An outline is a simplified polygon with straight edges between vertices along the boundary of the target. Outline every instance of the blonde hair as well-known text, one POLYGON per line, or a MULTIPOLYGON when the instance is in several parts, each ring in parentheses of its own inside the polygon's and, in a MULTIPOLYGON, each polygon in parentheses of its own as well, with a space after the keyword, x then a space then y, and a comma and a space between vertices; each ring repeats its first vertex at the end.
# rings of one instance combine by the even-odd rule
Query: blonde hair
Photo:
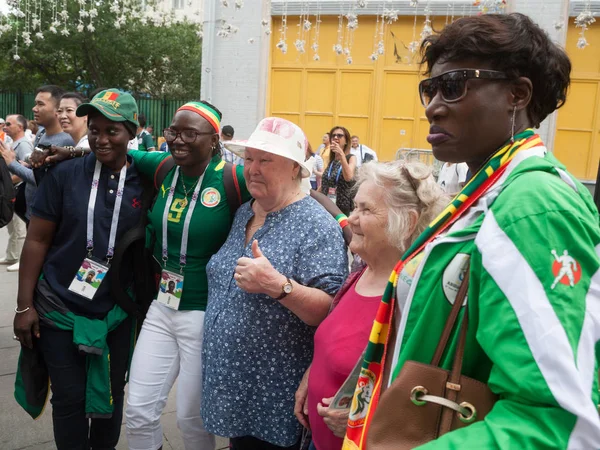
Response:
POLYGON ((433 178, 431 168, 421 163, 408 163, 397 161, 381 163, 372 161, 362 165, 358 171, 356 189, 366 181, 370 181, 384 191, 384 200, 388 209, 388 225, 386 231, 389 241, 403 253, 410 245, 427 227, 445 207, 449 203, 450 199, 438 185, 433 178), (415 224, 411 219, 411 212, 416 213, 418 218, 415 224))

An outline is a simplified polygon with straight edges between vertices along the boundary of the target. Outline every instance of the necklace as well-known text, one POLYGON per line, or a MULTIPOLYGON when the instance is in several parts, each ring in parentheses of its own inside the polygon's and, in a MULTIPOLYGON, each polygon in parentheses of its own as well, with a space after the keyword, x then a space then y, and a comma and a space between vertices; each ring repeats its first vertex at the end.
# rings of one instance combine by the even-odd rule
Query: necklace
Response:
POLYGON ((199 177, 196 181, 192 186, 188 192, 188 190, 185 185, 185 183, 182 175, 181 179, 182 185, 185 195, 185 197, 183 201, 182 202, 182 206, 183 208, 187 207, 188 203, 188 195, 191 190, 192 193, 194 189, 199 180, 199 177))

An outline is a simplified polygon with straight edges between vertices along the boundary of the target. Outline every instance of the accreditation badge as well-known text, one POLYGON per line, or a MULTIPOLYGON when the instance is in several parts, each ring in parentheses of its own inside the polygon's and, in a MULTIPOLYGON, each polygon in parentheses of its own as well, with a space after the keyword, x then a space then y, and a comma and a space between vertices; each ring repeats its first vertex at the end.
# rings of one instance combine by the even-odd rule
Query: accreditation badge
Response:
POLYGON ((184 278, 183 274, 177 273, 164 269, 162 269, 161 277, 157 299, 158 302, 174 310, 178 310, 181 299, 183 287, 184 278))
POLYGON ((335 187, 330 187, 327 194, 328 198, 334 203, 336 203, 336 194, 337 188, 335 187))
POLYGON ((110 267, 110 266, 92 258, 85 258, 69 287, 69 291, 84 297, 90 300, 92 300, 103 281, 110 267))

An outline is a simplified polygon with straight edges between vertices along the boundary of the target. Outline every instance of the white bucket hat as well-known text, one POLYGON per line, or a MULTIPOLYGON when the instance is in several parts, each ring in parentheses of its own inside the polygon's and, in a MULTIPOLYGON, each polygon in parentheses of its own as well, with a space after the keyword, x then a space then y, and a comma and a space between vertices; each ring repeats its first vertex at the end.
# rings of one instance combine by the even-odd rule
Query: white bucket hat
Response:
POLYGON ((277 155, 291 160, 299 164, 302 170, 301 173, 303 178, 309 177, 311 172, 305 162, 305 158, 307 142, 304 132, 295 124, 285 119, 273 117, 267 117, 260 121, 255 130, 247 140, 232 140, 223 142, 223 145, 230 151, 243 158, 244 154, 246 148, 256 149, 277 155))

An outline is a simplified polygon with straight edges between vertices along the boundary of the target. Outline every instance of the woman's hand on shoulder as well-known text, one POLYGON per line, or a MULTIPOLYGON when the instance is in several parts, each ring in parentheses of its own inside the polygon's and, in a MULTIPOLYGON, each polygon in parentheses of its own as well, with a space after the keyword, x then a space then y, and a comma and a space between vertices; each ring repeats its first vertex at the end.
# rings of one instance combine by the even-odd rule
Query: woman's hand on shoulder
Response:
POLYGON ((254 240, 252 244, 252 248, 253 258, 242 257, 238 260, 234 275, 234 278, 240 288, 246 292, 257 294, 266 294, 274 298, 278 297, 281 292, 281 286, 286 282, 281 279, 286 278, 274 268, 259 248, 258 241, 254 240))
POLYGON ((346 431, 350 409, 331 409, 330 405, 334 397, 322 399, 322 403, 318 403, 317 408, 318 414, 322 417, 324 422, 336 437, 344 438, 346 431))
POLYGON ((295 400, 294 413, 297 419, 305 428, 310 429, 310 426, 308 418, 308 404, 307 400, 308 396, 308 381, 310 370, 310 366, 306 371, 303 377, 295 394, 295 400))
POLYGON ((70 158, 71 154, 70 150, 66 148, 52 145, 48 148, 41 150, 35 150, 31 155, 30 161, 33 168, 39 168, 45 165, 58 163, 70 158))

